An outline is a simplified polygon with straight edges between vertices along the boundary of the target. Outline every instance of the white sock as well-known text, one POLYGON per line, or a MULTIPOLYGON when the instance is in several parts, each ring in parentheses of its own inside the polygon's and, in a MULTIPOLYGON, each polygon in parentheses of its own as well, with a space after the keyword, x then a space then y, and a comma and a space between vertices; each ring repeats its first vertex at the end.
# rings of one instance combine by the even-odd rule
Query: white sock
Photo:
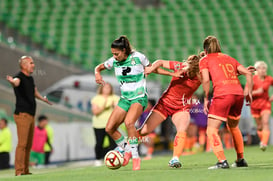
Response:
POLYGON ((116 144, 120 147, 127 152, 130 152, 130 147, 123 135, 117 140, 115 140, 116 144))
POLYGON ((132 154, 132 158, 139 158, 138 148, 138 144, 130 144, 130 146, 132 154))

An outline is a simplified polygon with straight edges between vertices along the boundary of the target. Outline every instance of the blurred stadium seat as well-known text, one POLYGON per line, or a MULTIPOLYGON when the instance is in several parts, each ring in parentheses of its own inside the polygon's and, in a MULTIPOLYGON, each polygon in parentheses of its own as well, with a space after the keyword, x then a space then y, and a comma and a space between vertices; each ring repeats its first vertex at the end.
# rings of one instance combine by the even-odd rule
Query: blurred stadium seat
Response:
POLYGON ((270 63, 273 56, 272 42, 273 38, 273 10, 273 2, 270 0, 259 1, 253 0, 228 0, 224 1, 210 0, 203 1, 201 0, 194 1, 186 0, 161 0, 162 4, 160 7, 148 7, 144 9, 133 4, 133 2, 128 0, 105 0, 101 1, 95 0, 19 0, 0 0, 0 21, 5 23, 8 27, 16 29, 22 35, 29 36, 33 42, 40 44, 47 49, 61 55, 70 57, 71 61, 89 70, 102 61, 111 56, 109 45, 118 36, 124 34, 128 36, 134 46, 139 50, 143 52, 153 61, 158 58, 173 59, 183 60, 190 54, 197 53, 202 50, 202 41, 208 35, 214 35, 218 37, 223 47, 223 51, 233 56, 246 65, 252 64, 257 60, 263 60, 270 63))

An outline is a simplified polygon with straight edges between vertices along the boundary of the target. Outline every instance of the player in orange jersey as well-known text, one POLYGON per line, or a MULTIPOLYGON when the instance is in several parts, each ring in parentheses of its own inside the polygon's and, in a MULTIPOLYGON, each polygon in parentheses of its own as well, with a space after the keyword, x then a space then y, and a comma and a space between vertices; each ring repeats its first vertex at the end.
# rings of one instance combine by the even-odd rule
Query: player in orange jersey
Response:
POLYGON ((221 53, 221 50, 219 42, 215 36, 208 36, 203 43, 204 50, 207 55, 203 58, 200 61, 199 67, 201 72, 202 84, 205 94, 204 103, 204 112, 208 114, 208 119, 207 134, 211 146, 218 160, 215 166, 209 167, 209 169, 230 168, 224 154, 222 143, 218 133, 222 121, 225 121, 230 129, 231 134, 232 134, 237 154, 237 159, 232 166, 237 167, 246 167, 248 166, 244 158, 244 147, 242 135, 238 125, 245 95, 249 104, 252 100, 252 73, 249 71, 236 60, 228 55, 221 53), (238 73, 246 76, 248 86, 243 90, 238 79, 238 73), (213 99, 209 108, 209 101, 208 99, 210 87, 210 79, 212 80, 213 86, 213 99))
POLYGON ((273 77, 267 75, 267 65, 264 61, 259 61, 255 63, 256 72, 254 76, 253 77, 253 101, 251 104, 251 113, 255 120, 257 125, 257 132, 260 139, 260 146, 261 150, 265 151, 267 146, 270 134, 269 124, 269 120, 271 112, 271 102, 273 101, 273 97, 272 95, 269 99, 268 91, 270 86, 273 86, 273 77))
POLYGON ((160 67, 163 67, 172 70, 176 73, 178 73, 178 77, 173 77, 167 90, 163 94, 157 103, 154 107, 151 113, 146 120, 145 124, 143 126, 140 131, 140 134, 145 135, 151 132, 161 123, 169 116, 172 116, 172 120, 177 129, 177 133, 175 137, 174 143, 173 158, 169 161, 169 166, 174 168, 178 168, 182 166, 178 158, 181 156, 185 144, 186 136, 186 131, 189 125, 190 121, 190 117, 189 110, 191 109, 192 105, 197 103, 192 100, 192 94, 197 90, 201 83, 199 79, 199 56, 193 55, 189 56, 186 62, 185 62, 158 60, 151 65, 153 66, 145 68, 145 73, 148 74, 160 67))

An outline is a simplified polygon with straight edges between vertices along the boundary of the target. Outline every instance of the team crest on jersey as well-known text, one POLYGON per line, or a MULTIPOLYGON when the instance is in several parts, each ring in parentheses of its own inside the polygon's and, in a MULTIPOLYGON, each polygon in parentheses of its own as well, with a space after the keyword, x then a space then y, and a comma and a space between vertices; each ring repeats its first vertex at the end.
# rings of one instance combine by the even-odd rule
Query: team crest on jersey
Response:
POLYGON ((131 60, 131 63, 132 65, 136 65, 136 62, 133 57, 131 60))
POLYGON ((174 66, 175 70, 180 70, 180 64, 179 63, 174 66))

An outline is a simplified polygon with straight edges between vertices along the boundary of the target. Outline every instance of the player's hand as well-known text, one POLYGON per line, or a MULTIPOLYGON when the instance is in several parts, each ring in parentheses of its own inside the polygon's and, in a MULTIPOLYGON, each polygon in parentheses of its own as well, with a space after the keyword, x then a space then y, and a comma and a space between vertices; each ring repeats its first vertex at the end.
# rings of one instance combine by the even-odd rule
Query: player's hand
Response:
POLYGON ((47 97, 46 96, 42 97, 44 98, 43 101, 48 104, 51 105, 53 105, 53 103, 49 101, 47 97))
POLYGON ((145 76, 148 76, 151 72, 152 74, 153 70, 152 66, 147 66, 146 68, 145 66, 144 72, 145 76))
POLYGON ((204 114, 206 114, 207 115, 209 111, 209 102, 208 98, 204 98, 204 109, 203 107, 204 114))
POLYGON ((246 68, 248 69, 247 70, 251 72, 252 73, 253 73, 257 70, 256 69, 254 66, 250 66, 246 68))
POLYGON ((248 94, 246 97, 246 106, 249 106, 251 103, 253 99, 251 94, 248 94))
POLYGON ((13 77, 8 75, 7 74, 6 78, 8 82, 13 83, 13 77))
POLYGON ((101 74, 97 72, 95 75, 95 79, 97 84, 99 84, 103 86, 105 85, 105 81, 103 80, 101 75, 99 75, 101 74))
POLYGON ((255 92, 255 94, 260 94, 264 93, 264 89, 262 88, 258 88, 255 92))
POLYGON ((186 71, 184 70, 179 70, 177 71, 172 73, 172 76, 175 77, 183 77, 183 75, 182 74, 186 71))

